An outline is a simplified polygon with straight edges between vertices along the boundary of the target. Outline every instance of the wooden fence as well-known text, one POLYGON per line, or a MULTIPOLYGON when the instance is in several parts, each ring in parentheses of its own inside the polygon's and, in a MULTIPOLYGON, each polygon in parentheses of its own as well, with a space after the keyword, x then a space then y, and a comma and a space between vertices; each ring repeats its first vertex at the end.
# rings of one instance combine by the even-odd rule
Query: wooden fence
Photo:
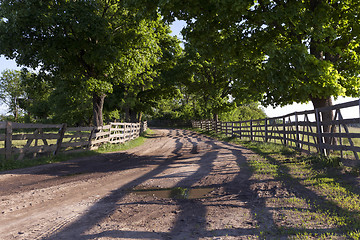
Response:
POLYGON ((43 153, 52 153, 55 155, 60 152, 81 151, 87 149, 93 150, 106 143, 117 144, 126 142, 136 138, 147 129, 147 122, 139 123, 111 123, 108 125, 100 127, 69 127, 65 124, 28 124, 9 122, 0 122, 0 155, 4 155, 7 159, 13 156, 20 160, 27 156, 36 156, 43 153))
POLYGON ((281 143, 281 144, 298 148, 300 150, 308 152, 317 152, 326 155, 330 152, 337 154, 342 158, 353 159, 359 160, 360 144, 360 118, 359 114, 360 106, 360 100, 356 100, 350 102, 339 104, 329 107, 321 108, 313 110, 300 112, 295 112, 284 116, 278 117, 247 121, 227 122, 203 121, 193 121, 192 124, 194 128, 200 128, 204 130, 220 132, 230 136, 246 140, 281 143), (327 122, 322 120, 323 113, 333 111, 333 119, 327 122), (350 118, 344 119, 342 112, 346 110, 352 113, 350 118), (323 131, 325 127, 329 127, 333 130, 329 132, 323 131))

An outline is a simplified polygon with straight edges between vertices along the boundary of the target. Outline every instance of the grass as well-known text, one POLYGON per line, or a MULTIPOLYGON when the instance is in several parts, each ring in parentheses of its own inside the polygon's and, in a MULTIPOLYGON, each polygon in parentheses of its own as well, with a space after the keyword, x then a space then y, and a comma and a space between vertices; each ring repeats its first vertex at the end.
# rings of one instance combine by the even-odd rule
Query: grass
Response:
MULTIPOLYGON (((259 239, 277 239, 281 238, 292 239, 360 239, 360 189, 356 183, 356 175, 346 170, 337 157, 323 157, 315 155, 304 155, 294 149, 279 144, 242 141, 212 132, 201 131, 195 130, 222 141, 226 141, 238 144, 250 149, 257 154, 248 159, 247 163, 252 172, 252 181, 260 186, 268 182, 277 182, 280 187, 276 187, 276 191, 283 190, 287 195, 270 194, 260 198, 264 203, 257 212, 268 212, 275 224, 270 230, 263 226, 259 226, 259 239)), ((258 213, 257 219, 261 219, 258 213)), ((265 218, 265 222, 270 220, 265 218)))
POLYGON ((152 130, 148 129, 143 135, 135 139, 130 141, 123 144, 112 144, 108 143, 108 144, 101 145, 97 151, 99 153, 105 153, 109 152, 122 151, 136 147, 141 145, 146 141, 147 137, 148 136, 152 134, 153 132, 152 130))
POLYGON ((6 160, 5 161, 4 156, 0 156, 0 171, 10 170, 35 166, 53 163, 67 161, 73 159, 92 156, 110 152, 122 151, 136 147, 141 145, 145 142, 149 135, 153 134, 153 130, 149 129, 140 136, 140 137, 130 141, 123 144, 107 144, 100 146, 98 150, 90 151, 86 151, 71 153, 63 153, 55 156, 53 155, 29 159, 17 160, 15 158, 11 158, 6 160))

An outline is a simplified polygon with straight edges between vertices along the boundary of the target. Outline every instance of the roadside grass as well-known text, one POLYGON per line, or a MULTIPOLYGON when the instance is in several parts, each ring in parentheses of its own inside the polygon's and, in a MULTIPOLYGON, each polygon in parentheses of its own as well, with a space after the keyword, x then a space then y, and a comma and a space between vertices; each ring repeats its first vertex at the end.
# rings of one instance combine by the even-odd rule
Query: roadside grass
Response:
POLYGON ((150 128, 140 136, 140 137, 130 141, 123 144, 107 144, 100 146, 98 150, 93 150, 70 153, 63 153, 55 156, 51 155, 35 158, 28 159, 18 160, 14 157, 9 159, 5 159, 4 156, 0 156, 0 171, 4 171, 8 170, 17 169, 35 166, 53 163, 66 161, 78 158, 87 157, 97 155, 105 153, 128 150, 129 149, 142 145, 146 140, 153 132, 150 128))
POLYGON ((147 129, 141 136, 137 138, 123 144, 110 144, 110 143, 102 145, 99 148, 96 152, 101 153, 106 153, 111 152, 122 151, 137 147, 143 144, 150 135, 154 133, 154 131, 150 129, 147 129))
POLYGON ((293 149, 279 144, 244 141, 228 137, 223 134, 218 134, 197 129, 191 129, 219 140, 239 144, 251 150, 260 156, 249 158, 248 163, 253 174, 252 178, 260 185, 266 182, 276 182, 281 186, 270 190, 265 189, 269 195, 263 198, 265 208, 258 211, 270 212, 274 225, 269 229, 259 224, 259 239, 278 239, 282 238, 293 239, 360 239, 360 190, 358 184, 353 184, 358 176, 354 171, 347 171, 336 156, 331 158, 314 155, 305 155, 293 149), (271 194, 271 191, 283 191, 283 195, 271 194))

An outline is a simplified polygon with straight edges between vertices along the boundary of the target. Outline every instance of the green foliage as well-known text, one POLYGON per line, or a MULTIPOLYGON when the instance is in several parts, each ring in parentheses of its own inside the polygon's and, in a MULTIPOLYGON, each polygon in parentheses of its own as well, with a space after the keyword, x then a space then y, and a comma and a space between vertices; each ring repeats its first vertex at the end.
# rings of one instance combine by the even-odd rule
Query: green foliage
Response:
POLYGON ((259 104, 252 102, 254 103, 244 104, 239 106, 230 112, 227 112, 220 115, 220 120, 223 121, 244 121, 258 119, 263 119, 267 117, 263 109, 259 107, 259 104))
POLYGON ((10 58, 15 59, 18 64, 33 68, 38 68, 55 76, 54 80, 62 82, 70 80, 71 84, 61 83, 62 86, 80 88, 79 92, 83 92, 83 87, 93 98, 93 107, 95 118, 94 124, 102 125, 102 104, 106 95, 112 92, 113 86, 122 83, 143 85, 157 75, 153 67, 161 58, 163 53, 160 46, 163 40, 162 36, 166 33, 166 26, 159 15, 151 20, 137 17, 137 9, 126 9, 121 2, 100 0, 88 1, 40 1, 30 0, 25 3, 14 0, 5 0, 0 2, 0 37, 1 53, 10 58), (75 78, 78 85, 73 85, 75 78))
POLYGON ((20 71, 14 70, 6 70, 1 73, 2 74, 0 78, 0 99, 8 108, 10 113, 12 113, 15 121, 19 119, 20 109, 19 105, 20 99, 24 97, 24 90, 21 84, 21 80, 22 76, 20 71))
POLYGON ((210 56, 224 55, 223 62, 226 63, 233 78, 232 87, 232 95, 235 99, 243 97, 260 101, 258 93, 262 93, 262 103, 266 105, 284 105, 296 102, 305 102, 341 96, 359 97, 360 81, 358 77, 360 72, 359 49, 358 37, 360 32, 360 25, 358 19, 360 8, 357 0, 341 1, 318 1, 314 0, 296 1, 255 1, 251 0, 237 1, 220 1, 216 0, 183 2, 179 0, 163 1, 137 0, 127 4, 138 6, 142 5, 144 9, 159 9, 168 21, 173 21, 177 18, 186 21, 187 25, 182 32, 189 43, 197 49, 205 47, 210 56))
POLYGON ((256 16, 259 22, 251 37, 262 45, 267 58, 263 65, 263 72, 259 86, 264 87, 262 91, 266 92, 263 103, 274 105, 284 105, 294 102, 305 102, 315 99, 325 99, 331 96, 359 96, 360 81, 358 77, 360 72, 359 50, 357 40, 360 28, 360 24, 356 19, 360 9, 357 1, 297 1, 260 2, 250 11, 251 17, 256 16))
POLYGON ((22 81, 21 83, 25 93, 25 96, 20 103, 20 107, 25 110, 27 121, 47 122, 50 121, 51 111, 51 102, 48 100, 54 88, 53 80, 51 76, 43 72, 35 73, 29 71, 25 69, 22 69, 22 81))
POLYGON ((56 81, 56 87, 51 93, 48 99, 48 103, 50 106, 50 118, 53 123, 66 123, 70 126, 88 126, 91 124, 92 116, 92 97, 87 90, 86 86, 82 86, 78 83, 76 78, 70 79, 69 78, 64 81, 56 81))

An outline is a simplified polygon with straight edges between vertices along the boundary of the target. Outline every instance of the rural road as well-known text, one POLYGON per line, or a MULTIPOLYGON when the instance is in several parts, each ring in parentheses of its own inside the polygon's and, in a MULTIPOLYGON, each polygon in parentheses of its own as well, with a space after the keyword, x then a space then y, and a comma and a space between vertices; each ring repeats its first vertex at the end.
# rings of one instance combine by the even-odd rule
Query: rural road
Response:
POLYGON ((249 150, 238 146, 214 140, 187 130, 178 130, 158 129, 154 135, 148 139, 144 145, 127 151, 100 155, 66 162, 0 173, 0 239, 123 239, 257 239, 259 234, 259 225, 272 225, 271 213, 263 214, 260 219, 257 213, 264 207, 255 190, 261 182, 254 182, 246 159, 257 156, 249 150), (192 199, 177 199, 158 196, 156 189, 176 187, 186 188, 202 194, 192 199), (150 195, 147 191, 132 191, 151 189, 150 195))

